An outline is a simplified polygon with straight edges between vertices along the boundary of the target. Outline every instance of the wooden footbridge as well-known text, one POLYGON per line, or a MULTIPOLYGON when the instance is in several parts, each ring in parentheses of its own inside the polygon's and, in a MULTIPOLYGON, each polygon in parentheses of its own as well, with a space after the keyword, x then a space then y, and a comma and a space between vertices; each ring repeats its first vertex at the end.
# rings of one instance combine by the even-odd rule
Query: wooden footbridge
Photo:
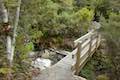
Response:
POLYGON ((92 30, 86 34, 78 39, 74 41, 74 43, 76 48, 65 57, 57 63, 51 67, 46 69, 40 72, 42 73, 38 76, 32 79, 35 80, 86 80, 86 79, 79 76, 78 75, 80 71, 84 66, 89 59, 93 54, 94 52, 95 54, 96 49, 99 47, 101 39, 101 36, 97 30, 92 30))

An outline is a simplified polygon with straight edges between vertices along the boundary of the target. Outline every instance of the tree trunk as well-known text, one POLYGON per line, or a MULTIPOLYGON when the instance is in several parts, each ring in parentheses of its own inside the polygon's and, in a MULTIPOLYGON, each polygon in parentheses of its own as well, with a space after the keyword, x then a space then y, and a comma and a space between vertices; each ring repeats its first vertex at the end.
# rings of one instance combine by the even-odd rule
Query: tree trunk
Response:
MULTIPOLYGON (((11 64, 12 60, 11 55, 11 49, 12 45, 11 47, 12 40, 11 36, 7 35, 6 36, 6 44, 7 58, 8 60, 11 67, 11 64)), ((3 24, 8 23, 8 14, 7 9, 6 9, 2 0, 0 0, 0 5, 2 14, 3 24)), ((8 26, 10 26, 9 24, 8 26)))
MULTIPOLYGON (((16 36, 17 28, 19 20, 19 16, 20 10, 21 0, 18 0, 18 4, 16 14, 15 22, 13 36, 13 40, 10 35, 9 37, 9 33, 6 37, 6 48, 7 54, 7 58, 9 62, 9 65, 12 66, 14 53, 15 49, 16 36)), ((7 9, 6 9, 2 0, 0 0, 0 4, 2 15, 3 20, 3 24, 6 23, 8 23, 8 14, 7 9)), ((8 26, 10 26, 9 24, 8 26)))
POLYGON ((20 12, 21 0, 18 0, 18 4, 16 14, 15 24, 14 27, 13 38, 11 50, 11 56, 12 54, 11 59, 13 60, 14 53, 15 49, 16 38, 17 34, 17 27, 18 25, 20 12))
MULTIPOLYGON (((11 47, 12 40, 11 36, 8 34, 4 37, 6 37, 6 46, 7 58, 9 62, 7 63, 9 64, 8 67, 11 68, 12 60, 12 58, 11 55, 12 57, 11 52, 12 45, 11 47)), ((6 9, 2 0, 0 0, 0 5, 2 14, 3 24, 9 23, 8 22, 8 14, 7 9, 6 9)), ((11 71, 9 71, 6 78, 8 79, 6 80, 12 80, 12 76, 11 71)), ((7 25, 7 28, 9 26, 11 25, 7 25)), ((6 27, 6 26, 2 26, 5 27, 6 27)))

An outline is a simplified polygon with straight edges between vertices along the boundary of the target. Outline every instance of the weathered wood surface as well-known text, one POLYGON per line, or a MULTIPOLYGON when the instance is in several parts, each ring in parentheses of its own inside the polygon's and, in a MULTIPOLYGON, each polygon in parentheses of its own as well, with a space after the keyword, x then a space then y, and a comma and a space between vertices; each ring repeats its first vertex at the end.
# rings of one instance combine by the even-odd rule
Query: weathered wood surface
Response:
POLYGON ((34 80, 74 80, 74 79, 71 69, 71 65, 74 60, 72 59, 72 55, 71 54, 67 56, 60 61, 56 64, 50 68, 43 70, 39 76, 33 79, 34 80))
POLYGON ((75 78, 71 69, 71 65, 72 65, 74 61, 75 63, 75 59, 72 59, 72 54, 70 54, 61 60, 56 64, 50 68, 43 70, 39 76, 35 78, 32 79, 35 80, 85 80, 85 79, 81 77, 77 78, 76 76, 75 78))
POLYGON ((75 80, 87 80, 85 78, 78 76, 74 75, 75 80))
POLYGON ((79 43, 82 45, 80 46, 79 46, 74 50, 71 52, 65 57, 57 63, 50 68, 46 69, 40 72, 42 73, 37 77, 33 78, 33 80, 85 80, 84 78, 76 77, 75 78, 74 71, 75 73, 77 69, 77 75, 80 69, 81 70, 82 68, 86 63, 89 58, 90 57, 92 56, 98 46, 99 46, 100 42, 100 36, 95 34, 98 34, 94 31, 92 31, 88 33, 75 41, 75 45, 77 45, 79 43), (76 55, 77 53, 77 57, 76 55))

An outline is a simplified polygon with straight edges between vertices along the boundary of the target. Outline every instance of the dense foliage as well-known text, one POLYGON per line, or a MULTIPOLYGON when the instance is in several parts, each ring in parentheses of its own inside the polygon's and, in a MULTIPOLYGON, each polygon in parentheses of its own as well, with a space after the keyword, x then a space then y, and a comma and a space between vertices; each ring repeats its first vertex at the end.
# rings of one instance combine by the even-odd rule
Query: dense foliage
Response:
MULTIPOLYGON (((28 53, 33 50, 41 50, 45 48, 51 48, 49 47, 55 48, 59 47, 61 48, 65 46, 69 46, 65 49, 71 48, 72 47, 68 45, 72 45, 72 43, 66 43, 66 39, 67 40, 71 42, 73 42, 69 40, 71 39, 73 40, 76 37, 78 37, 86 33, 90 24, 93 19, 94 14, 94 10, 93 9, 89 9, 86 7, 79 9, 76 8, 76 5, 74 5, 75 1, 73 0, 57 0, 59 1, 51 0, 35 0, 37 1, 31 0, 22 0, 21 8, 19 25, 17 29, 16 45, 14 59, 14 65, 11 72, 13 73, 13 77, 17 79, 17 78, 21 77, 21 79, 26 79, 27 74, 29 78, 30 73, 29 75, 29 64, 31 60, 28 59, 28 53)), ((4 0, 5 7, 8 9, 9 13, 9 21, 11 25, 14 25, 17 3, 17 0, 4 0)), ((9 71, 10 71, 6 63, 2 63, 0 67, 0 74, 1 76, 5 75, 6 76, 9 71)), ((7 44, 4 43, 5 39, 3 41, 2 38, 0 39, 2 40, 1 43, 1 57, 5 55, 5 57, 1 58, 0 60, 4 62, 6 62, 6 57, 5 47, 2 46, 7 44)), ((6 38, 6 36, 2 34, 1 33, 1 37, 4 36, 2 37, 6 38)), ((10 33, 13 34, 13 32, 10 33)))
MULTIPOLYGON (((100 18, 100 22, 102 26, 101 30, 101 34, 102 34, 104 39, 106 39, 106 42, 101 44, 103 45, 107 45, 101 50, 100 48, 100 50, 102 53, 97 52, 97 54, 93 56, 92 60, 89 62, 88 63, 81 72, 81 76, 82 75, 90 80, 93 80, 95 78, 98 80, 118 80, 120 79, 119 75, 120 73, 120 69, 119 71, 120 67, 119 68, 120 64, 119 62, 120 58, 119 54, 120 50, 120 41, 119 43, 120 39, 120 12, 119 14, 120 8, 120 1, 118 0, 114 0, 116 1, 110 0, 112 1, 109 1, 104 4, 99 6, 100 7, 102 8, 97 9, 97 13, 99 9, 100 10, 104 10, 102 12, 102 15, 98 18, 100 18), (104 12, 105 10, 105 14, 104 12), (97 64, 97 68, 96 66, 97 64), (102 9, 103 8, 105 9, 102 9)), ((103 0, 106 1, 108 0, 103 0)))
MULTIPOLYGON (((119 51, 120 43, 120 32, 119 34, 120 26, 120 1, 118 0, 22 0, 21 8, 19 25, 17 31, 16 45, 14 59, 14 66, 12 69, 12 74, 13 72, 15 78, 17 78, 20 73, 24 78, 22 79, 26 79, 26 77, 22 75, 29 75, 27 78, 31 75, 29 69, 29 64, 31 60, 28 59, 28 53, 31 51, 42 50, 46 48, 55 48, 72 49, 73 47, 72 40, 76 39, 77 38, 86 33, 91 24, 92 21, 100 21, 102 25, 103 32, 108 43, 108 50, 110 54, 108 55, 110 59, 109 59, 112 65, 111 67, 113 75, 112 73, 114 79, 119 80, 119 69, 119 62, 115 62, 119 60, 120 60, 119 54, 120 50, 119 51)), ((0 31, 0 77, 7 74, 8 71, 10 71, 7 65, 6 56, 5 45, 6 41, 5 39, 6 37, 0 31)), ((9 12, 9 20, 10 24, 14 24, 14 20, 17 3, 17 0, 3 0, 9 12)), ((93 79, 90 74, 92 73, 91 68, 93 69, 94 67, 90 65, 88 65, 88 67, 83 70, 81 74, 87 78, 93 79)), ((2 30, 2 23, 0 18, 0 30, 2 30)), ((104 58, 101 62, 105 65, 106 61, 104 64, 104 58)), ((93 60, 94 63, 91 64, 99 64, 93 60)), ((13 34, 13 32, 10 33, 13 34)))
POLYGON ((107 57, 108 55, 112 65, 111 70, 111 75, 114 77, 109 77, 114 80, 114 79, 119 80, 120 78, 119 76, 120 72, 119 68, 120 70, 120 63, 119 62, 120 58, 120 54, 119 56, 120 52, 120 31, 119 33, 120 29, 120 14, 118 13, 112 13, 109 15, 109 19, 104 21, 105 20, 102 20, 103 28, 104 32, 105 30, 104 34, 106 39, 107 39, 108 49, 107 50, 108 52, 107 57))

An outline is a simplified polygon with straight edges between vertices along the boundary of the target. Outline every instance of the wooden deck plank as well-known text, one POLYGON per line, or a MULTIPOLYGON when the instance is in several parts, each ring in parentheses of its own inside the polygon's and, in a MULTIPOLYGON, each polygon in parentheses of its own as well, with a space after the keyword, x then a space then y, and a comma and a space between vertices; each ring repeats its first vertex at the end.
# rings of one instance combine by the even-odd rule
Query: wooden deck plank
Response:
POLYGON ((68 55, 56 64, 52 66, 52 67, 42 71, 40 75, 37 77, 32 80, 74 80, 74 78, 72 74, 71 65, 74 60, 72 58, 72 54, 71 54, 69 55, 68 55))

